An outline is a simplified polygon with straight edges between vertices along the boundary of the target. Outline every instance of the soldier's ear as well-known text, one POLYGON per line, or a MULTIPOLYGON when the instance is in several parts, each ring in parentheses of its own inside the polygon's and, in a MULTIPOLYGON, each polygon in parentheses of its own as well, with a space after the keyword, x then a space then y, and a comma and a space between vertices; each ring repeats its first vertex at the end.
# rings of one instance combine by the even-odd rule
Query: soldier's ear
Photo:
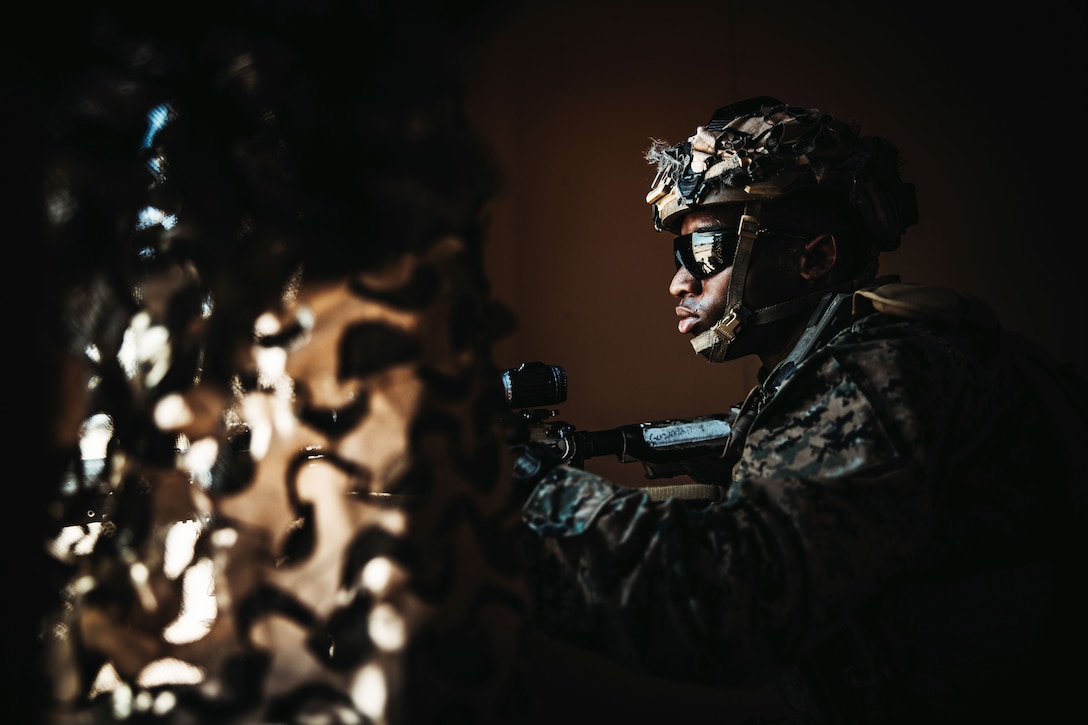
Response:
POLYGON ((837 259, 837 243, 833 234, 827 233, 818 236, 806 243, 802 251, 801 260, 801 276, 808 281, 817 279, 829 273, 833 268, 837 259))

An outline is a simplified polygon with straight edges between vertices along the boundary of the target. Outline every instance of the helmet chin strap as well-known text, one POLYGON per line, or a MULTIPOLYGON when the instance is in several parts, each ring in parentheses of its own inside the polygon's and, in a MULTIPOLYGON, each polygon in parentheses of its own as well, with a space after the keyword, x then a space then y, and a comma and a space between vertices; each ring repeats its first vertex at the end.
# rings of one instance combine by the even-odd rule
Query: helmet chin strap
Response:
POLYGON ((712 362, 724 362, 729 347, 734 341, 741 327, 749 323, 752 313, 743 302, 743 294, 753 247, 760 225, 758 216, 761 208, 760 202, 746 202, 738 227, 738 241, 733 260, 731 276, 726 293, 726 313, 712 328, 692 338, 691 344, 696 352, 712 362))
POLYGON ((798 314, 819 301, 829 292, 853 291, 862 279, 851 279, 836 285, 825 287, 795 298, 761 308, 753 311, 743 302, 743 294, 755 240, 761 227, 759 219, 760 202, 747 202, 738 227, 738 243, 733 262, 731 276, 727 290, 726 312, 720 320, 710 329, 693 337, 690 342, 695 352, 704 357, 710 362, 725 362, 728 350, 743 327, 760 325, 780 320, 798 314))
POLYGON ((725 361, 728 348, 735 338, 740 324, 734 312, 729 313, 710 329, 697 335, 690 341, 695 352, 704 357, 710 362, 721 362, 725 361))

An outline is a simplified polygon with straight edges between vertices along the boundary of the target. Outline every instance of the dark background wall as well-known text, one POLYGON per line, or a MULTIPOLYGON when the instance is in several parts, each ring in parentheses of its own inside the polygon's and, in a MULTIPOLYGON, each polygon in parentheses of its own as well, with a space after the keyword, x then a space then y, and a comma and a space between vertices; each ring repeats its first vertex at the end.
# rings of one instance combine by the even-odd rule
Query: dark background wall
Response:
MULTIPOLYGON (((907 233, 900 251, 885 255, 881 270, 910 280, 952 286, 990 301, 1005 323, 1086 372, 1084 283, 1078 261, 1084 237, 1079 209, 1085 203, 1084 66, 1073 9, 1048 0, 1005 13, 990 5, 978 12, 931 0, 906 4, 859 2, 739 1, 692 5, 642 1, 601 4, 557 0, 519 5, 488 44, 481 47, 469 77, 469 110, 500 164, 506 184, 494 207, 489 262, 496 295, 516 311, 518 331, 496 347, 496 362, 503 368, 531 359, 564 365, 571 392, 560 417, 585 430, 726 410, 750 389, 757 367, 755 357, 715 366, 698 357, 679 333, 667 286, 672 274, 670 236, 654 233, 644 198, 654 173, 641 156, 653 138, 682 142, 721 105, 755 95, 773 95, 790 104, 821 108, 897 142, 905 159, 904 176, 917 184, 921 221, 907 233)), ((586 467, 634 484, 642 480, 640 467, 592 458, 586 467)))

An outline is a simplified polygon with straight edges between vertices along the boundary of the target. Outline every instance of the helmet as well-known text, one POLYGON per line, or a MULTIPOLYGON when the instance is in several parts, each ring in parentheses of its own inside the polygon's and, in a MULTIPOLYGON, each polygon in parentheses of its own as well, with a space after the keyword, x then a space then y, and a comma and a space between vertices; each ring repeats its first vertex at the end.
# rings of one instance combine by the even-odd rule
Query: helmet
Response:
POLYGON ((914 186, 900 180, 898 151, 890 141, 876 136, 860 136, 858 128, 817 109, 793 108, 772 97, 760 96, 720 108, 686 142, 670 146, 656 140, 646 154, 646 159, 657 166, 657 174, 646 200, 652 207, 655 230, 678 233, 683 217, 694 208, 731 203, 744 205, 727 297, 726 314, 715 326, 692 339, 694 350, 714 362, 722 361, 741 328, 768 323, 798 314, 829 292, 858 286, 858 279, 754 311, 743 302, 743 291, 753 244, 760 233, 760 205, 807 188, 840 195, 857 209, 865 239, 874 256, 897 248, 904 229, 918 221, 914 186))
POLYGON ((859 129, 817 109, 794 108, 772 97, 760 96, 717 109, 706 126, 700 126, 687 142, 671 146, 656 140, 645 157, 659 169, 646 201, 652 205, 655 229, 675 231, 685 213, 693 207, 734 202, 772 200, 806 187, 840 192, 857 206, 872 243, 880 251, 895 250, 905 229, 918 221, 914 186, 899 179, 899 153, 889 140, 874 136, 859 136, 859 129))

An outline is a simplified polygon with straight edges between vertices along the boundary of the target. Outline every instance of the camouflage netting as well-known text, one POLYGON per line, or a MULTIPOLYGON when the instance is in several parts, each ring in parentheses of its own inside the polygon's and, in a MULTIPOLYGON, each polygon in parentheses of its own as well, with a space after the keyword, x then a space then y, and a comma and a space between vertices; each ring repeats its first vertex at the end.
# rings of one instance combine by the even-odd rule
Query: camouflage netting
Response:
MULTIPOLYGON (((404 410, 409 460, 367 481, 390 480, 417 494, 459 480, 486 490, 503 466, 491 424, 501 399, 487 347, 504 321, 489 298, 483 270, 484 207, 496 188, 495 170, 463 117, 458 74, 467 49, 500 18, 488 1, 429 6, 378 2, 253 2, 132 5, 68 12, 31 59, 49 62, 32 70, 30 167, 40 176, 25 229, 35 266, 20 268, 40 307, 20 319, 42 361, 30 365, 24 385, 43 387, 29 432, 47 437, 29 448, 40 463, 27 481, 32 528, 33 610, 31 662, 15 647, 11 702, 53 722, 150 721, 295 721, 321 713, 330 723, 403 718, 392 678, 388 706, 364 712, 325 678, 276 669, 275 659, 246 635, 261 611, 230 611, 229 628, 212 624, 206 643, 179 649, 164 642, 161 631, 181 615, 185 576, 165 560, 166 538, 190 530, 191 568, 212 562, 219 606, 295 606, 267 593, 285 559, 318 550, 313 501, 292 498, 288 518, 304 535, 228 556, 219 533, 224 501, 253 471, 239 471, 238 440, 251 434, 238 406, 276 386, 260 379, 254 360, 262 350, 281 350, 293 383, 312 397, 289 411, 333 449, 349 426, 312 388, 331 375, 341 387, 353 371, 325 369, 304 346, 338 324, 356 325, 351 345, 329 348, 356 356, 355 365, 409 365, 422 390, 404 410), (192 462, 202 436, 220 445, 218 458, 203 467, 192 462), (468 453, 435 442, 452 419, 470 432, 447 435, 468 453), (165 652, 174 659, 171 674, 148 675, 147 665, 165 652), (417 337, 370 323, 377 311, 417 337), (173 401, 182 401, 183 423, 164 423, 173 401), (357 316, 347 322, 318 314, 332 309, 357 316), (260 684, 268 672, 284 675, 279 687, 260 684), (270 310, 278 328, 260 327, 270 310), (439 467, 449 458, 457 464, 454 474, 439 467)), ((310 627, 343 634, 322 664, 342 675, 365 658, 345 618, 359 599, 310 627)), ((353 382, 347 398, 378 394, 389 378, 353 382)), ((450 545, 437 536, 415 543, 414 555, 450 545)), ((237 498, 228 520, 245 519, 251 500, 237 498)), ((361 513, 340 527, 346 538, 358 534, 361 513)), ((426 602, 439 584, 430 580, 414 592, 426 602)), ((338 467, 353 455, 336 447, 338 467)), ((362 438, 361 450, 373 457, 375 445, 362 438)))

